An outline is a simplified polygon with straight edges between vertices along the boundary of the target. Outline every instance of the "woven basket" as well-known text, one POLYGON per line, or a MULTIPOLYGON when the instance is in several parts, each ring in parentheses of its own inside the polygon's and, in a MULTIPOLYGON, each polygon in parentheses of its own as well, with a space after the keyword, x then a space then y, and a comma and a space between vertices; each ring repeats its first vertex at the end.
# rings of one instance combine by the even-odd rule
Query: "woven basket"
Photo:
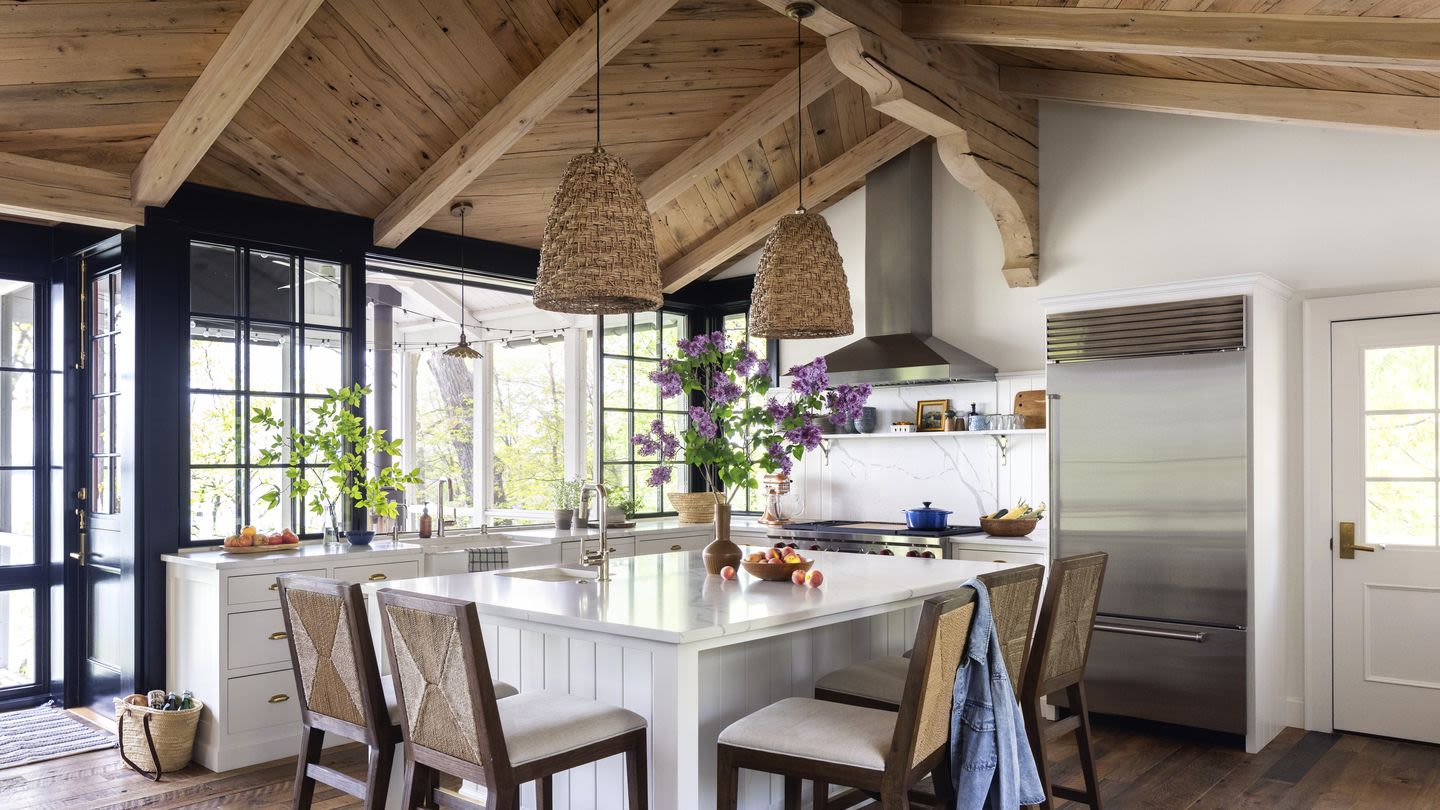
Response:
POLYGON ((673 507, 677 510, 679 522, 683 524, 701 524, 712 523, 714 519, 715 505, 724 501, 721 493, 707 492, 699 493, 667 493, 667 497, 673 507))
POLYGON ((854 327, 848 286, 837 244, 826 220, 817 213, 799 212, 782 216, 764 245, 755 279, 749 315, 749 329, 752 336, 781 339, 833 337, 853 334, 854 327))
POLYGON ((130 767, 143 775, 158 781, 164 773, 178 771, 187 766, 191 760, 196 732, 203 705, 197 698, 191 710, 165 711, 149 708, 144 695, 132 695, 124 700, 116 699, 115 704, 121 757, 130 767))

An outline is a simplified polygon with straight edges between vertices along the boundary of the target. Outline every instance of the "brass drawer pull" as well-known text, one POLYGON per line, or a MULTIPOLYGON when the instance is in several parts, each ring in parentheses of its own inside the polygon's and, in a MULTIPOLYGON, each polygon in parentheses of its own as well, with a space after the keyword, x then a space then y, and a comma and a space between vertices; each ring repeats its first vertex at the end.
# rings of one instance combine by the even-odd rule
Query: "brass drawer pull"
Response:
POLYGON ((679 544, 675 544, 670 547, 670 551, 678 551, 682 550, 682 546, 679 544))
POLYGON ((272 696, 268 699, 268 703, 275 704, 286 702, 290 700, 290 696, 286 694, 277 694, 272 696))
POLYGON ((374 581, 382 581, 388 578, 386 574, 382 573, 377 573, 369 575, 368 580, 373 582, 374 581))
POLYGON ((269 591, 278 591, 279 587, 278 581, 269 585, 269 591))
POLYGON ((271 640, 285 640, 288 636, 287 632, 282 631, 276 631, 278 632, 271 633, 268 638, 271 640))
POLYGON ((608 549, 608 553, 612 553, 610 554, 616 553, 616 548, 612 547, 608 549))

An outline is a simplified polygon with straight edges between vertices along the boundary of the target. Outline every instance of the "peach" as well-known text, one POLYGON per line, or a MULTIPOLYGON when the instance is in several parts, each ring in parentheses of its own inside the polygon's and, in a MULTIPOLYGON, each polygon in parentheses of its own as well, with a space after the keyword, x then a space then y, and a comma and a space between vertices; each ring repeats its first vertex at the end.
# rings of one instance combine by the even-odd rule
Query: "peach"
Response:
POLYGON ((761 562, 764 558, 764 554, 761 552, 752 552, 747 556, 746 560, 753 563, 756 562, 761 562))
POLYGON ((823 584, 824 578, 823 573, 815 568, 806 573, 805 581, 811 588, 818 588, 823 584))
POLYGON ((792 573, 791 578, 792 582, 797 585, 804 585, 806 578, 804 571, 797 570, 792 573))
POLYGON ((796 564, 803 563, 804 561, 798 554, 790 553, 784 557, 783 563, 796 564))
POLYGON ((733 580, 737 577, 736 569, 732 566, 724 566, 719 573, 723 580, 733 580))

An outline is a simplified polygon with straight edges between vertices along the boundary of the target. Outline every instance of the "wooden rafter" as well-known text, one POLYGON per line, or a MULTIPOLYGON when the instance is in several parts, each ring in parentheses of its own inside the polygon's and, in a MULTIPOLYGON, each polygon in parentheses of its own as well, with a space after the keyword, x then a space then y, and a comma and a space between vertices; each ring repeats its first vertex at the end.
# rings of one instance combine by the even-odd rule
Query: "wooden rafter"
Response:
POLYGON ((117 229, 123 229, 143 223, 143 210, 131 202, 130 180, 123 175, 80 166, 8 154, 0 154, 0 214, 117 229))
POLYGON ((1000 87, 1010 94, 1031 98, 1061 100, 1115 108, 1136 109, 1238 119, 1391 130, 1440 132, 1440 98, 1263 86, 1023 68, 1001 68, 1000 87))
POLYGON ((253 0, 145 153, 131 176, 131 194, 138 205, 164 206, 197 165, 324 0, 253 0))
MULTIPOLYGON (((841 72, 866 90, 875 109, 936 138, 941 160, 958 182, 975 192, 989 208, 999 228, 1004 246, 1003 276, 1012 288, 1038 284, 1038 125, 1035 103, 1008 98, 999 92, 995 65, 967 51, 926 46, 905 35, 897 26, 900 10, 891 3, 854 0, 820 0, 817 12, 804 23, 827 38, 827 50, 841 72)), ((784 10, 781 0, 761 0, 768 5, 784 10)))
POLYGON ((473 126, 374 219, 374 244, 394 248, 447 205, 532 128, 595 75, 595 25, 602 14, 600 57, 602 65, 615 57, 671 7, 676 0, 609 0, 473 126))
MULTIPOLYGON (((762 241, 782 215, 794 210, 799 188, 792 186, 684 254, 663 269, 662 282, 666 292, 673 292, 706 276, 725 262, 762 241)), ((813 172, 802 181, 807 200, 827 200, 862 181, 868 173, 925 138, 925 134, 899 122, 891 122, 847 152, 813 172)))
POLYGON ((998 46, 1303 63, 1372 68, 1427 70, 1440 69, 1440 20, 1320 15, 1296 15, 1091 8, 913 4, 903 7, 903 30, 911 36, 959 43, 998 46))
MULTIPOLYGON (((717 168, 793 116, 797 78, 794 71, 752 100, 724 122, 642 182, 640 188, 650 210, 656 211, 694 185, 707 173, 717 168)), ((806 106, 845 80, 826 53, 820 53, 804 63, 800 102, 806 106)))

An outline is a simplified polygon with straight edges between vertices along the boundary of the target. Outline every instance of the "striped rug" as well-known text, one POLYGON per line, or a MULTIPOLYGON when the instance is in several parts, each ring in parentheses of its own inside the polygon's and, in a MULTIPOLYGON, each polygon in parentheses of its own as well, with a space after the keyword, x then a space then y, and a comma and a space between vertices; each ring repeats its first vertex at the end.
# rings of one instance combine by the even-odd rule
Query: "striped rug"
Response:
POLYGON ((36 708, 0 714, 0 769, 91 751, 116 747, 116 736, 96 729, 51 704, 36 708))

